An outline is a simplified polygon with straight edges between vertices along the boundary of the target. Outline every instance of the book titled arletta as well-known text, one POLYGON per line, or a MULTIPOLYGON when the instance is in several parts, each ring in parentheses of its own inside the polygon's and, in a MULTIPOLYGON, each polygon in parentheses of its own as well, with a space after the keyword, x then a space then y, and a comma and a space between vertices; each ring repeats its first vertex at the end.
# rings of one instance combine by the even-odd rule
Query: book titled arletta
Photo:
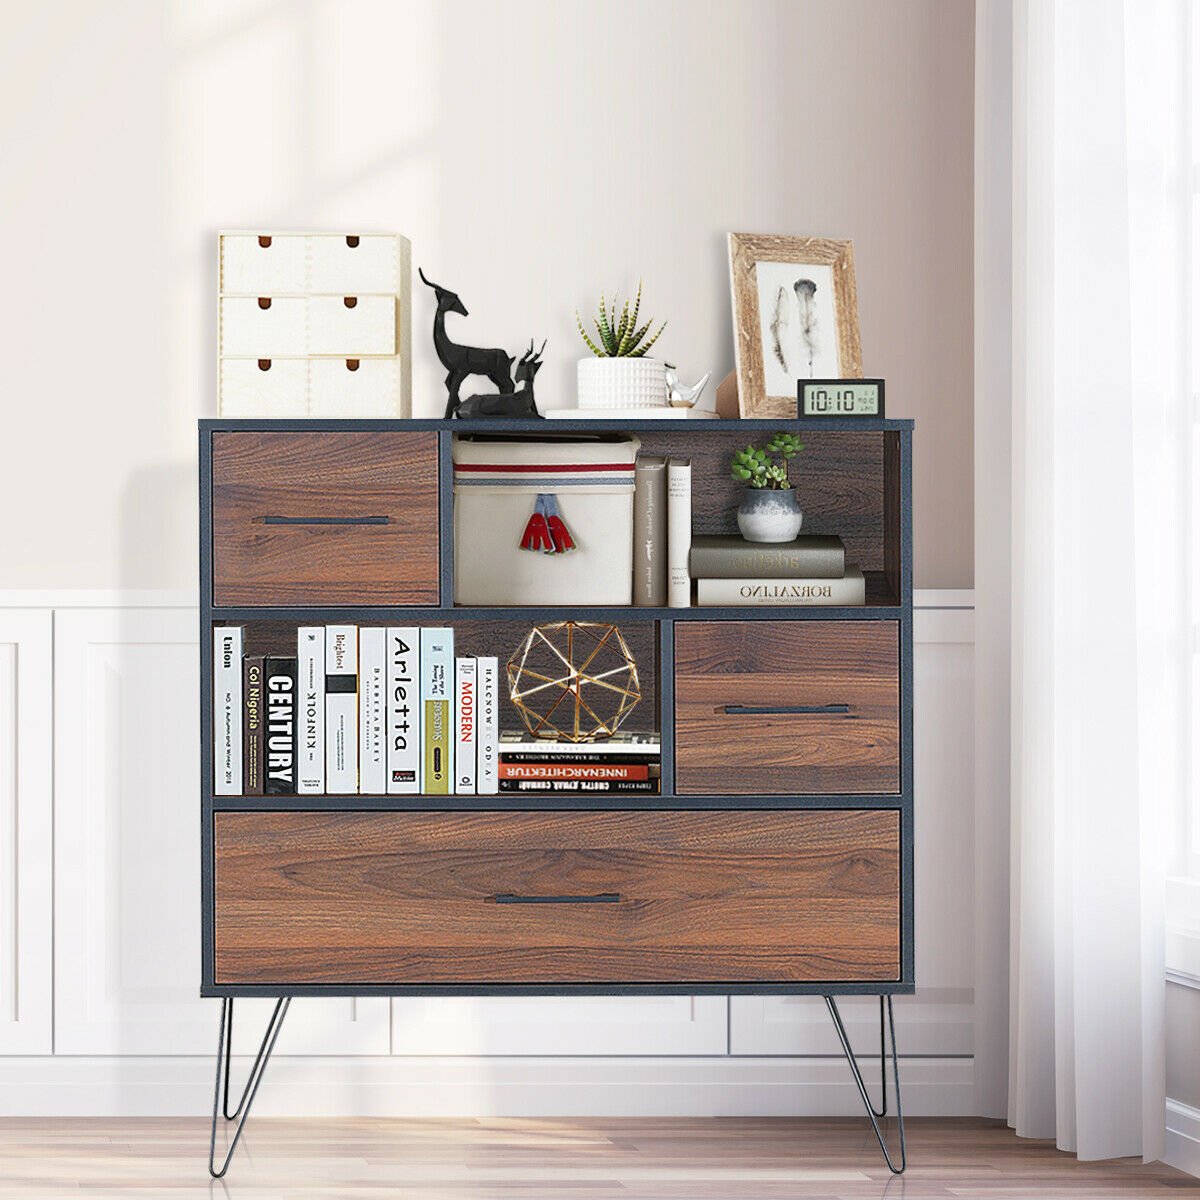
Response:
POLYGON ((214 774, 215 792, 219 795, 231 795, 240 793, 243 782, 243 666, 242 662, 243 632, 241 627, 218 627, 214 632, 213 647, 214 661, 213 684, 214 714, 214 774))
POLYGON ((293 657, 270 657, 265 660, 265 723, 266 731, 264 789, 266 795, 290 795, 296 793, 296 688, 297 660, 293 657))
POLYGON ((422 770, 422 793, 434 795, 450 794, 454 776, 452 728, 453 724, 454 672, 454 631, 448 627, 421 628, 420 643, 423 751, 422 770))
POLYGON ((297 632, 297 703, 298 707, 297 732, 296 790, 300 794, 321 794, 325 792, 325 755, 326 751, 325 714, 325 628, 321 626, 299 628, 297 632))
POLYGON ((716 578, 761 579, 839 579, 845 574, 845 552, 842 538, 832 535, 803 535, 786 543, 752 543, 737 535, 694 535, 689 561, 691 577, 698 579, 716 578))
POLYGON ((387 793, 392 794, 417 794, 420 790, 420 772, 422 752, 420 709, 419 641, 420 631, 415 627, 388 627, 387 632, 387 793))
POLYGON ((768 578, 700 579, 697 583, 697 607, 771 606, 862 606, 865 602, 865 582, 861 570, 850 565, 841 579, 773 579, 768 578))
POLYGON ((326 627, 325 643, 326 691, 326 786, 329 794, 355 794, 358 789, 358 628, 353 625, 332 625, 326 627))
POLYGON ((243 793, 247 795, 262 795, 264 791, 263 769, 264 761, 264 658, 260 656, 248 656, 243 659, 243 793))

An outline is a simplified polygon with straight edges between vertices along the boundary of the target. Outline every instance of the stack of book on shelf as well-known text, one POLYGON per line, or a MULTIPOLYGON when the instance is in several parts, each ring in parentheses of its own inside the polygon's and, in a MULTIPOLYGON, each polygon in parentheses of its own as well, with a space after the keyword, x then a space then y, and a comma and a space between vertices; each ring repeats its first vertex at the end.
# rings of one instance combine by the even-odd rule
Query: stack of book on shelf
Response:
POLYGON ((214 697, 215 791, 217 795, 392 794, 494 794, 498 792, 498 659, 456 655, 453 628, 330 626, 298 628, 295 654, 267 656, 244 655, 244 629, 231 625, 214 629, 214 697))
POLYGON ((633 605, 641 607, 689 607, 691 603, 691 580, 688 567, 688 557, 691 544, 692 502, 691 459, 638 455, 635 469, 633 561, 633 605))
POLYGON ((721 607, 782 605, 795 606, 860 606, 865 604, 865 580, 860 568, 845 564, 845 549, 840 537, 827 535, 802 535, 787 543, 752 543, 737 535, 696 535, 692 540, 689 559, 690 574, 696 581, 697 607, 721 607))
POLYGON ((530 740, 528 733, 502 733, 499 745, 499 787, 501 792, 659 793, 661 774, 660 738, 656 735, 618 733, 600 742, 576 743, 566 741, 530 740))

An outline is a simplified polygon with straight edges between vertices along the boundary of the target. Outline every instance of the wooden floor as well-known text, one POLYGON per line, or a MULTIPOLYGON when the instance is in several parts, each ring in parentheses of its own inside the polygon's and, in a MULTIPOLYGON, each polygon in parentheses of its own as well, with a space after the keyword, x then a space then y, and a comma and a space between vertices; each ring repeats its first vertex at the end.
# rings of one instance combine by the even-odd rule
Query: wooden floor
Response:
POLYGON ((306 1200, 342 1198, 469 1200, 609 1200, 845 1200, 885 1196, 916 1200, 932 1197, 1043 1198, 1200 1196, 1200 1182, 1166 1167, 1127 1161, 1083 1165, 1045 1143, 1017 1139, 1002 1125, 974 1120, 912 1119, 908 1124, 910 1169, 902 1179, 890 1179, 864 1122, 820 1119, 288 1120, 262 1118, 251 1122, 225 1182, 213 1183, 206 1176, 207 1122, 181 1119, 0 1119, 0 1197, 105 1197, 124 1200, 189 1200, 193 1197, 306 1200))

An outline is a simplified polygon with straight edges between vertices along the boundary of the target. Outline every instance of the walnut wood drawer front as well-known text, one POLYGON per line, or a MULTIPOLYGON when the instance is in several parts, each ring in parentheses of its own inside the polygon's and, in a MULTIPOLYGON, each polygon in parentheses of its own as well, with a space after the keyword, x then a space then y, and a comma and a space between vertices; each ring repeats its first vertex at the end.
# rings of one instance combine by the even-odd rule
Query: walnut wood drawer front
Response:
POLYGON ((361 432, 268 433, 264 432, 217 432, 212 437, 213 604, 280 606, 333 604, 435 605, 439 602, 437 442, 435 433, 361 432))
POLYGON ((809 810, 805 811, 269 813, 218 813, 214 815, 215 981, 228 984, 310 984, 445 985, 894 981, 900 976, 899 813, 893 810, 809 810))
POLYGON ((801 621, 679 622, 675 631, 676 686, 675 731, 677 791, 686 794, 892 794, 900 789, 899 632, 896 621, 801 621))

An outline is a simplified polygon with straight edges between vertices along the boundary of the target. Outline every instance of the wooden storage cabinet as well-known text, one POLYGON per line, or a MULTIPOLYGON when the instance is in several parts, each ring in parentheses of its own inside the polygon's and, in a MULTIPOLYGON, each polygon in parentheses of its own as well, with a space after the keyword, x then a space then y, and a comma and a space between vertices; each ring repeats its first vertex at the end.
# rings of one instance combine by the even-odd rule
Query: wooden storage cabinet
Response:
POLYGON ((900 974, 900 815, 894 810, 727 811, 218 813, 215 820, 215 959, 217 984, 440 984, 766 982, 896 982, 900 974))

